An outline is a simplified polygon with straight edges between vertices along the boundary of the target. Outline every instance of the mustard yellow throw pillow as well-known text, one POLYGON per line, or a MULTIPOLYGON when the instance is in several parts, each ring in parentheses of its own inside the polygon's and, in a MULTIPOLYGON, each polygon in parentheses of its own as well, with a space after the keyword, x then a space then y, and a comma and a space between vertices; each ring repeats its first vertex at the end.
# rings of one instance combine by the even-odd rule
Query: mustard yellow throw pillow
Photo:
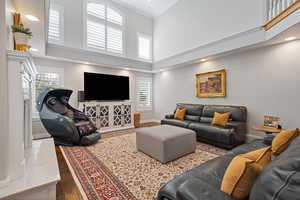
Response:
POLYGON ((226 113, 220 114, 222 113, 215 112, 214 115, 212 122, 212 125, 216 125, 223 126, 223 127, 228 123, 231 113, 226 113))
POLYGON ((278 134, 276 136, 273 140, 272 143, 272 152, 277 155, 283 152, 296 137, 299 136, 300 133, 299 129, 294 129, 296 130, 283 130, 278 134))
POLYGON ((175 113, 175 114, 174 118, 180 120, 184 120, 186 113, 187 110, 185 109, 177 109, 175 113))
POLYGON ((248 153, 236 156, 231 162, 228 167, 223 178, 221 187, 221 191, 228 194, 237 199, 242 199, 246 198, 249 194, 254 183, 257 177, 263 169, 271 160, 271 146, 264 148, 248 153))
POLYGON ((272 159, 272 155, 271 146, 270 146, 260 149, 244 154, 241 155, 244 157, 253 160, 255 160, 256 163, 260 165, 264 168, 270 163, 272 159))

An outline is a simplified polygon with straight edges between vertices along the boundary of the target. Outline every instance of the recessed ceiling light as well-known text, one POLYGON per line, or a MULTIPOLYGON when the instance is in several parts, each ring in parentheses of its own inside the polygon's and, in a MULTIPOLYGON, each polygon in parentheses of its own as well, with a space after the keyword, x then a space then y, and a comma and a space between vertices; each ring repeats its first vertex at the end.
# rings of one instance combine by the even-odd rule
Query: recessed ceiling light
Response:
POLYGON ((285 41, 289 41, 297 39, 296 37, 289 37, 285 39, 285 41))
POLYGON ((36 21, 34 22, 40 21, 39 18, 35 17, 37 16, 30 15, 26 15, 26 18, 31 21, 36 21))
POLYGON ((125 68, 125 70, 131 70, 129 68, 125 68))
POLYGON ((88 62, 84 62, 84 64, 88 65, 92 64, 88 62))
POLYGON ((207 61, 207 59, 202 59, 199 61, 203 62, 207 61))
POLYGON ((32 48, 30 48, 30 51, 34 52, 38 52, 38 49, 32 48))

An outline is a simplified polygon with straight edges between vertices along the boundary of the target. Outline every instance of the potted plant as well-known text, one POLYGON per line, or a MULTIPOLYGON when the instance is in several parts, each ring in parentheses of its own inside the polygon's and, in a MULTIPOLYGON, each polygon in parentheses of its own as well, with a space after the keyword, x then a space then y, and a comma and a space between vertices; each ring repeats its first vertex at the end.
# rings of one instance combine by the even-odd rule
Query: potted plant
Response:
POLYGON ((22 24, 20 25, 13 25, 11 26, 15 41, 16 46, 16 50, 27 51, 28 51, 29 46, 28 45, 28 41, 31 36, 32 38, 32 33, 29 28, 25 28, 22 24))

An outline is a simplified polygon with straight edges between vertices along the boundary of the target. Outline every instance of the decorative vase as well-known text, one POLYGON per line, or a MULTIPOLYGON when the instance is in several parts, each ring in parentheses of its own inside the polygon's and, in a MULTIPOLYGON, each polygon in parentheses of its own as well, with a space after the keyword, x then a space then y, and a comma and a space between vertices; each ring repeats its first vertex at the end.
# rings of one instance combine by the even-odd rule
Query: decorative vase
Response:
POLYGON ((28 41, 30 37, 26 34, 19 32, 15 32, 14 35, 15 42, 16 46, 16 50, 23 51, 28 51, 29 49, 28 41))

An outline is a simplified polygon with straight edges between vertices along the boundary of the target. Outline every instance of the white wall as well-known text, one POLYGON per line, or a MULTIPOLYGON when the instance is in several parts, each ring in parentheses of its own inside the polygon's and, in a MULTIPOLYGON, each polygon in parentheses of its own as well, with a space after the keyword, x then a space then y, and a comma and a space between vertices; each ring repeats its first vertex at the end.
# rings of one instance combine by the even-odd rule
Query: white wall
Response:
POLYGON ((262 124, 264 115, 273 115, 281 117, 283 128, 287 128, 291 129, 300 127, 299 113, 300 109, 300 94, 299 92, 300 80, 299 76, 300 72, 300 61, 299 57, 300 47, 300 40, 278 45, 243 52, 215 59, 201 64, 197 64, 159 73, 154 76, 154 90, 155 116, 160 119, 166 114, 174 111, 176 103, 182 102, 189 103, 209 104, 232 105, 239 105, 248 107, 248 124, 249 126, 262 124), (226 98, 195 98, 195 74, 203 72, 218 70, 224 68, 227 70, 227 88, 228 94, 226 98))
MULTIPOLYGON (((39 58, 35 58, 34 61, 37 67, 38 72, 39 70, 39 66, 53 68, 53 71, 58 69, 64 69, 64 87, 73 90, 74 92, 71 97, 70 104, 76 107, 78 106, 77 98, 77 94, 78 90, 84 90, 84 72, 88 72, 108 74, 127 76, 131 77, 130 78, 130 99, 134 106, 135 109, 136 105, 136 85, 135 83, 138 76, 152 77, 152 74, 146 73, 142 73, 124 70, 120 70, 98 66, 93 66, 81 64, 77 64, 73 63, 39 58)), ((142 120, 152 119, 153 115, 152 116, 152 112, 142 112, 141 114, 142 120)), ((99 91, 101 91, 101 86, 99 86, 99 91)))
POLYGON ((164 14, 156 19, 154 23, 154 56, 155 62, 181 53, 222 39, 260 26, 264 23, 265 11, 264 0, 252 0, 248 1, 234 0, 181 0, 172 7, 164 14))
MULTIPOLYGON (((7 65, 5 48, 4 48, 0 48, 0 112, 1 118, 0 123, 0 127, 4 128, 4 131, 7 131, 7 121, 5 116, 7 115, 6 104, 7 106, 7 80, 6 75, 7 65)), ((0 135, 0 181, 6 178, 6 167, 5 163, 7 163, 7 158, 5 154, 6 148, 5 144, 7 144, 7 138, 2 129, 2 133, 0 135)), ((6 20, 5 22, 6 17, 5 14, 6 14, 5 10, 6 6, 5 1, 0 1, 0 32, 2 33, 6 33, 5 29, 6 27, 6 20)), ((1 34, 0 37, 0 41, 1 47, 4 43, 4 47, 5 47, 6 39, 6 34, 1 34)))
MULTIPOLYGON (((69 47, 78 48, 83 48, 84 41, 84 35, 83 12, 84 7, 83 7, 85 0, 66 0, 62 1, 58 0, 51 0, 51 3, 56 3, 64 7, 64 38, 65 40, 64 45, 69 47)), ((125 38, 125 57, 133 59, 138 59, 137 50, 137 33, 139 32, 147 35, 152 36, 153 32, 153 21, 152 19, 139 14, 130 9, 126 8, 122 6, 109 1, 111 3, 124 14, 125 18, 125 32, 124 30, 125 38)))
POLYGON ((2 181, 7 178, 8 151, 9 147, 8 146, 9 142, 8 127, 8 90, 7 67, 7 56, 6 51, 12 47, 11 39, 11 35, 8 31, 8 25, 12 24, 11 8, 13 10, 13 4, 11 0, 1 0, 0 3, 0 47, 1 45, 0 52, 0 117, 1 115, 0 122, 1 131, 0 136, 0 187, 2 181))

